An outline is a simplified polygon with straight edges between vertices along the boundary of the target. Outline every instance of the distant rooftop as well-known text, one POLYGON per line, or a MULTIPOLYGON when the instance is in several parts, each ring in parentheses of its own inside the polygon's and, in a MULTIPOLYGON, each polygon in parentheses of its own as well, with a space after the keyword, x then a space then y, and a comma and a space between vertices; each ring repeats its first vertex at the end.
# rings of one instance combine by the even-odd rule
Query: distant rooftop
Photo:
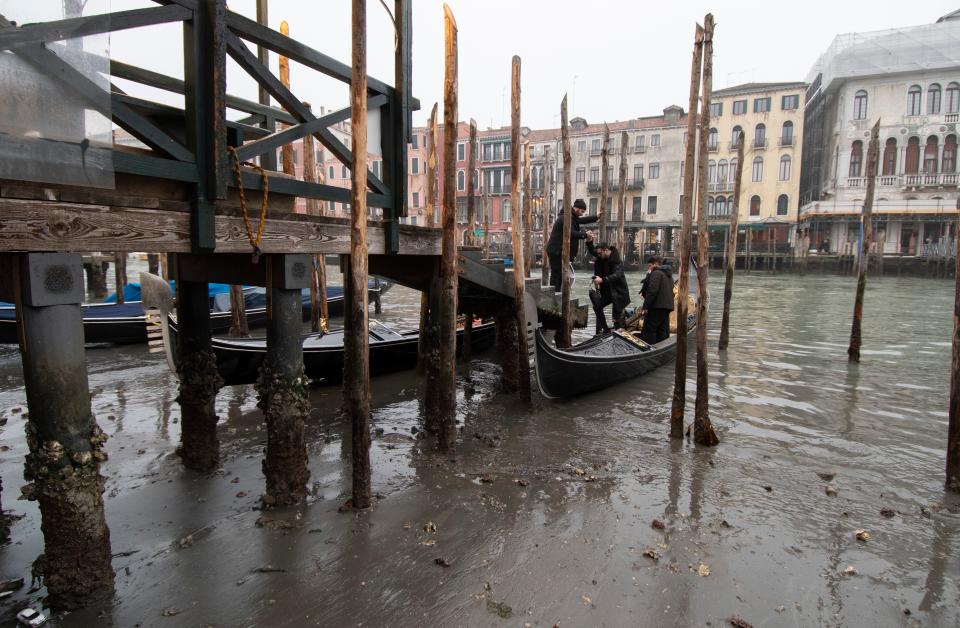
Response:
POLYGON ((712 91, 712 96, 721 97, 742 94, 774 91, 799 88, 806 88, 806 83, 798 81, 791 82, 752 82, 712 91))

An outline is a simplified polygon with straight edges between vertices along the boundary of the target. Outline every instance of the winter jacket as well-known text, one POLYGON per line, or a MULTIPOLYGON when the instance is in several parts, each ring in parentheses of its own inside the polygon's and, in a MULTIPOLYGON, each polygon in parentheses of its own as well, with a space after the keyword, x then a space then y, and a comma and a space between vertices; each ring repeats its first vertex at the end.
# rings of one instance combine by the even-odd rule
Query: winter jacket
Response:
POLYGON ((610 297, 612 302, 619 308, 623 308, 630 303, 630 296, 619 252, 616 247, 611 247, 611 253, 608 259, 603 259, 597 253, 594 242, 588 240, 586 244, 589 254, 594 257, 594 265, 593 276, 600 277, 604 280, 600 285, 600 293, 610 297))
POLYGON ((674 310, 674 301, 672 271, 669 267, 659 266, 650 272, 644 284, 644 303, 643 308, 647 310, 659 309, 664 310, 674 310))
MULTIPOLYGON (((581 225, 596 222, 599 216, 591 216, 577 217, 571 208, 568 215, 572 218, 570 236, 571 240, 570 253, 570 259, 574 261, 579 251, 579 241, 586 238, 585 230, 581 230, 581 225)), ((554 223, 547 246, 547 254, 557 256, 562 255, 563 235, 563 218, 559 217, 554 223)))

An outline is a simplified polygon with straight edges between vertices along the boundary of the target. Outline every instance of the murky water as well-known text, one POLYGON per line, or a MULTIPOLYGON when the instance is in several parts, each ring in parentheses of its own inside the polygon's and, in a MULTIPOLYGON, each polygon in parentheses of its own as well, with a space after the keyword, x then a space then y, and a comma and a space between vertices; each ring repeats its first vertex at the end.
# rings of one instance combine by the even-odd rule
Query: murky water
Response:
MULTIPOLYGON (((117 592, 112 606, 56 618, 56 625, 175 626, 427 625, 660 626, 719 625, 735 614, 758 626, 957 626, 960 614, 960 502, 942 492, 953 283, 918 279, 871 279, 867 291, 863 364, 850 367, 845 360, 854 286, 851 278, 741 275, 736 278, 731 349, 724 357, 711 350, 711 412, 722 444, 710 451, 667 440, 673 371, 669 366, 621 387, 560 404, 537 399, 531 409, 496 391, 498 369, 488 355, 461 369, 461 442, 455 456, 442 458, 411 434, 419 418, 418 379, 408 372, 374 379, 374 424, 385 431, 373 444, 375 509, 359 514, 337 512, 349 491, 349 426, 337 416, 339 389, 315 388, 308 430, 314 496, 307 507, 267 514, 255 509, 263 483, 260 467, 265 436, 252 387, 225 388, 218 401, 224 458, 221 472, 209 478, 182 471, 174 452, 179 435, 175 385, 161 360, 139 347, 88 350, 94 412, 109 434, 106 507, 117 571, 117 592), (262 515, 289 523, 289 529, 255 525, 262 515), (857 529, 869 531, 869 541, 856 540, 857 529)), ((26 575, 42 544, 35 504, 13 500, 22 482, 24 396, 16 351, 0 349, 0 439, 5 507, 26 516, 13 526, 13 542, 0 550, 3 577, 26 575)), ((396 286, 385 298, 382 319, 414 326, 419 295, 396 286)), ((0 607, 3 618, 42 594, 23 591, 0 607)), ((716 347, 718 306, 711 314, 710 342, 716 347)), ((694 369, 691 361, 689 415, 692 411, 694 369)))

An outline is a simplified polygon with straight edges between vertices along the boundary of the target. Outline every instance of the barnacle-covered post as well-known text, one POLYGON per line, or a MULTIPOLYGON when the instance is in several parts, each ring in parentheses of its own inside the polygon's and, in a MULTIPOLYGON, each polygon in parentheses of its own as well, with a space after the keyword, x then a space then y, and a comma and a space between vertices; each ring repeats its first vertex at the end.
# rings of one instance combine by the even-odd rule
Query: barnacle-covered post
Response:
POLYGON ((51 605, 60 609, 75 609, 112 593, 114 574, 111 564, 111 545, 103 507, 104 478, 100 473, 100 463, 107 458, 101 449, 106 438, 92 415, 85 358, 81 305, 84 295, 81 259, 78 254, 52 253, 32 253, 9 259, 20 279, 17 295, 18 328, 28 410, 26 429, 28 449, 24 473, 27 483, 22 489, 25 499, 38 501, 45 547, 33 566, 34 575, 41 577, 47 588, 51 605))

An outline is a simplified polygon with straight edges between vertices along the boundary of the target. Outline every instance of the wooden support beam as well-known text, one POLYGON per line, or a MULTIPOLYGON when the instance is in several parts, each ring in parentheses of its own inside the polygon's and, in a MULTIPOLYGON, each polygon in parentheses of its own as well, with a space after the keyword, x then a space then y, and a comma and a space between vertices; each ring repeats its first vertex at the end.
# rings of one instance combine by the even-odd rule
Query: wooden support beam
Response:
POLYGON ((552 177, 552 169, 550 165, 550 150, 549 146, 544 146, 544 188, 542 214, 542 248, 541 271, 541 286, 546 287, 549 283, 549 268, 547 246, 549 235, 553 225, 550 218, 552 214, 552 206, 550 192, 552 177))
MULTIPOLYGON (((712 92, 712 66, 714 19, 712 14, 706 14, 704 23, 703 66, 699 143, 697 232, 698 286, 696 342, 697 346, 696 363, 697 369, 694 428, 694 440, 698 445, 711 446, 719 445, 719 440, 713 428, 709 414, 709 402, 707 337, 708 317, 707 304, 709 264, 709 235, 707 223, 708 203, 707 191, 708 167, 708 139, 710 127, 710 107, 712 92)), ((678 334, 685 334, 685 319, 678 318, 678 334)))
MULTIPOLYGON (((261 27, 269 28, 269 7, 268 0, 256 0, 256 24, 261 27)), ((257 57, 263 66, 269 67, 269 50, 260 42, 255 42, 257 45, 257 57)), ((258 85, 258 99, 261 105, 270 106, 270 96, 264 85, 258 85)), ((275 155, 271 155, 274 164, 271 166, 263 165, 275 170, 275 155)))
POLYGON ((739 207, 742 190, 742 179, 744 167, 744 156, 745 134, 741 129, 738 137, 737 156, 737 165, 734 182, 733 200, 725 250, 725 279, 721 328, 718 349, 722 351, 727 350, 729 343, 730 304, 732 296, 733 281, 737 255, 739 207))
POLYGON ((674 388, 672 400, 670 438, 682 439, 684 435, 684 425, 687 348, 687 334, 685 333, 688 310, 688 290, 691 229, 694 188, 697 172, 695 157, 696 149, 696 125, 698 108, 704 32, 702 27, 697 23, 691 69, 686 152, 684 170, 681 231, 677 257, 680 275, 678 286, 676 309, 678 325, 674 388))
POLYGON ((608 242, 608 235, 607 230, 609 218, 609 213, 607 210, 607 205, 609 197, 609 178, 608 174, 609 164, 609 150, 610 132, 608 124, 604 122, 603 140, 601 154, 601 166, 600 170, 601 184, 601 189, 599 203, 599 240, 602 242, 608 242))
MULTIPOLYGON (((310 291, 311 295, 311 331, 315 333, 321 331, 327 331, 329 318, 329 309, 327 300, 326 281, 326 265, 324 255, 313 256, 310 291)), ((316 153, 313 136, 309 134, 304 137, 303 143, 304 157, 304 180, 309 183, 315 183, 324 179, 324 174, 321 167, 319 173, 316 158, 316 153)), ((317 216, 323 215, 322 203, 314 198, 306 198, 307 214, 317 216)), ((310 103, 303 104, 310 110, 310 103)))
POLYGON ((127 252, 116 252, 114 256, 115 270, 115 283, 116 303, 121 304, 125 303, 124 289, 127 284, 127 252))
POLYGON ((872 129, 868 150, 866 166, 867 184, 861 218, 862 231, 863 235, 860 244, 858 264, 858 276, 848 354, 849 361, 859 363, 862 343, 862 326, 863 304, 870 253, 873 235, 872 210, 874 200, 879 148, 879 132, 880 120, 878 119, 872 129))
POLYGON ((555 341, 558 347, 567 348, 571 346, 572 340, 572 325, 570 273, 570 258, 571 214, 572 210, 571 197, 572 192, 571 183, 572 164, 567 113, 567 98, 566 93, 561 103, 561 130, 563 161, 563 205, 558 211, 557 219, 563 221, 562 263, 561 309, 562 317, 560 330, 557 332, 555 341))
MULTIPOLYGON (((289 143, 284 143, 281 148, 282 162, 283 173, 295 176, 295 168, 293 152, 293 146, 289 143)), ((289 59, 284 55, 279 55, 279 77, 282 85, 288 89, 291 89, 290 76, 289 59)), ((280 24, 280 31, 282 35, 289 37, 289 23, 284 19, 280 24)))
POLYGON ((627 153, 629 145, 629 137, 626 131, 621 133, 620 146, 619 183, 618 189, 619 193, 619 208, 617 232, 615 240, 616 244, 619 248, 624 262, 626 262, 627 248, 625 240, 625 234, 626 196, 627 162, 627 153))
MULTIPOLYGON (((511 180, 511 192, 512 204, 515 209, 512 215, 512 245, 514 253, 513 276, 513 308, 516 333, 515 353, 513 357, 517 362, 517 373, 516 390, 529 401, 530 393, 529 360, 527 348, 526 320, 524 304, 525 274, 529 275, 529 268, 525 261, 529 239, 529 194, 525 195, 523 207, 523 222, 521 219, 521 182, 519 177, 513 176, 511 180), (524 244, 524 233, 526 233, 527 245, 524 244)), ((521 119, 521 58, 514 54, 511 66, 511 168, 513 173, 519 173, 521 164, 520 129, 521 119)), ((528 191, 530 170, 529 161, 529 143, 525 143, 524 150, 523 180, 528 191)))
MULTIPOLYGON (((345 277, 344 368, 344 409, 352 424, 352 507, 358 509, 368 508, 372 501, 370 450, 370 386, 368 318, 368 277, 366 205, 367 170, 364 166, 351 170, 353 197, 350 234, 351 247, 347 273, 345 277)), ((352 153, 362 159, 367 155, 367 119, 366 0, 352 0, 352 57, 353 61, 351 91, 352 121, 352 153)))
MULTIPOLYGON (((436 186, 436 173, 437 159, 436 150, 437 128, 437 114, 438 104, 434 103, 427 125, 426 141, 427 163, 427 170, 426 225, 432 228, 435 222, 436 186)), ((428 355, 428 337, 429 313, 431 301, 431 281, 421 295, 420 317, 418 349, 417 374, 426 374, 428 355)), ((430 275, 436 275, 436 271, 430 275)))

